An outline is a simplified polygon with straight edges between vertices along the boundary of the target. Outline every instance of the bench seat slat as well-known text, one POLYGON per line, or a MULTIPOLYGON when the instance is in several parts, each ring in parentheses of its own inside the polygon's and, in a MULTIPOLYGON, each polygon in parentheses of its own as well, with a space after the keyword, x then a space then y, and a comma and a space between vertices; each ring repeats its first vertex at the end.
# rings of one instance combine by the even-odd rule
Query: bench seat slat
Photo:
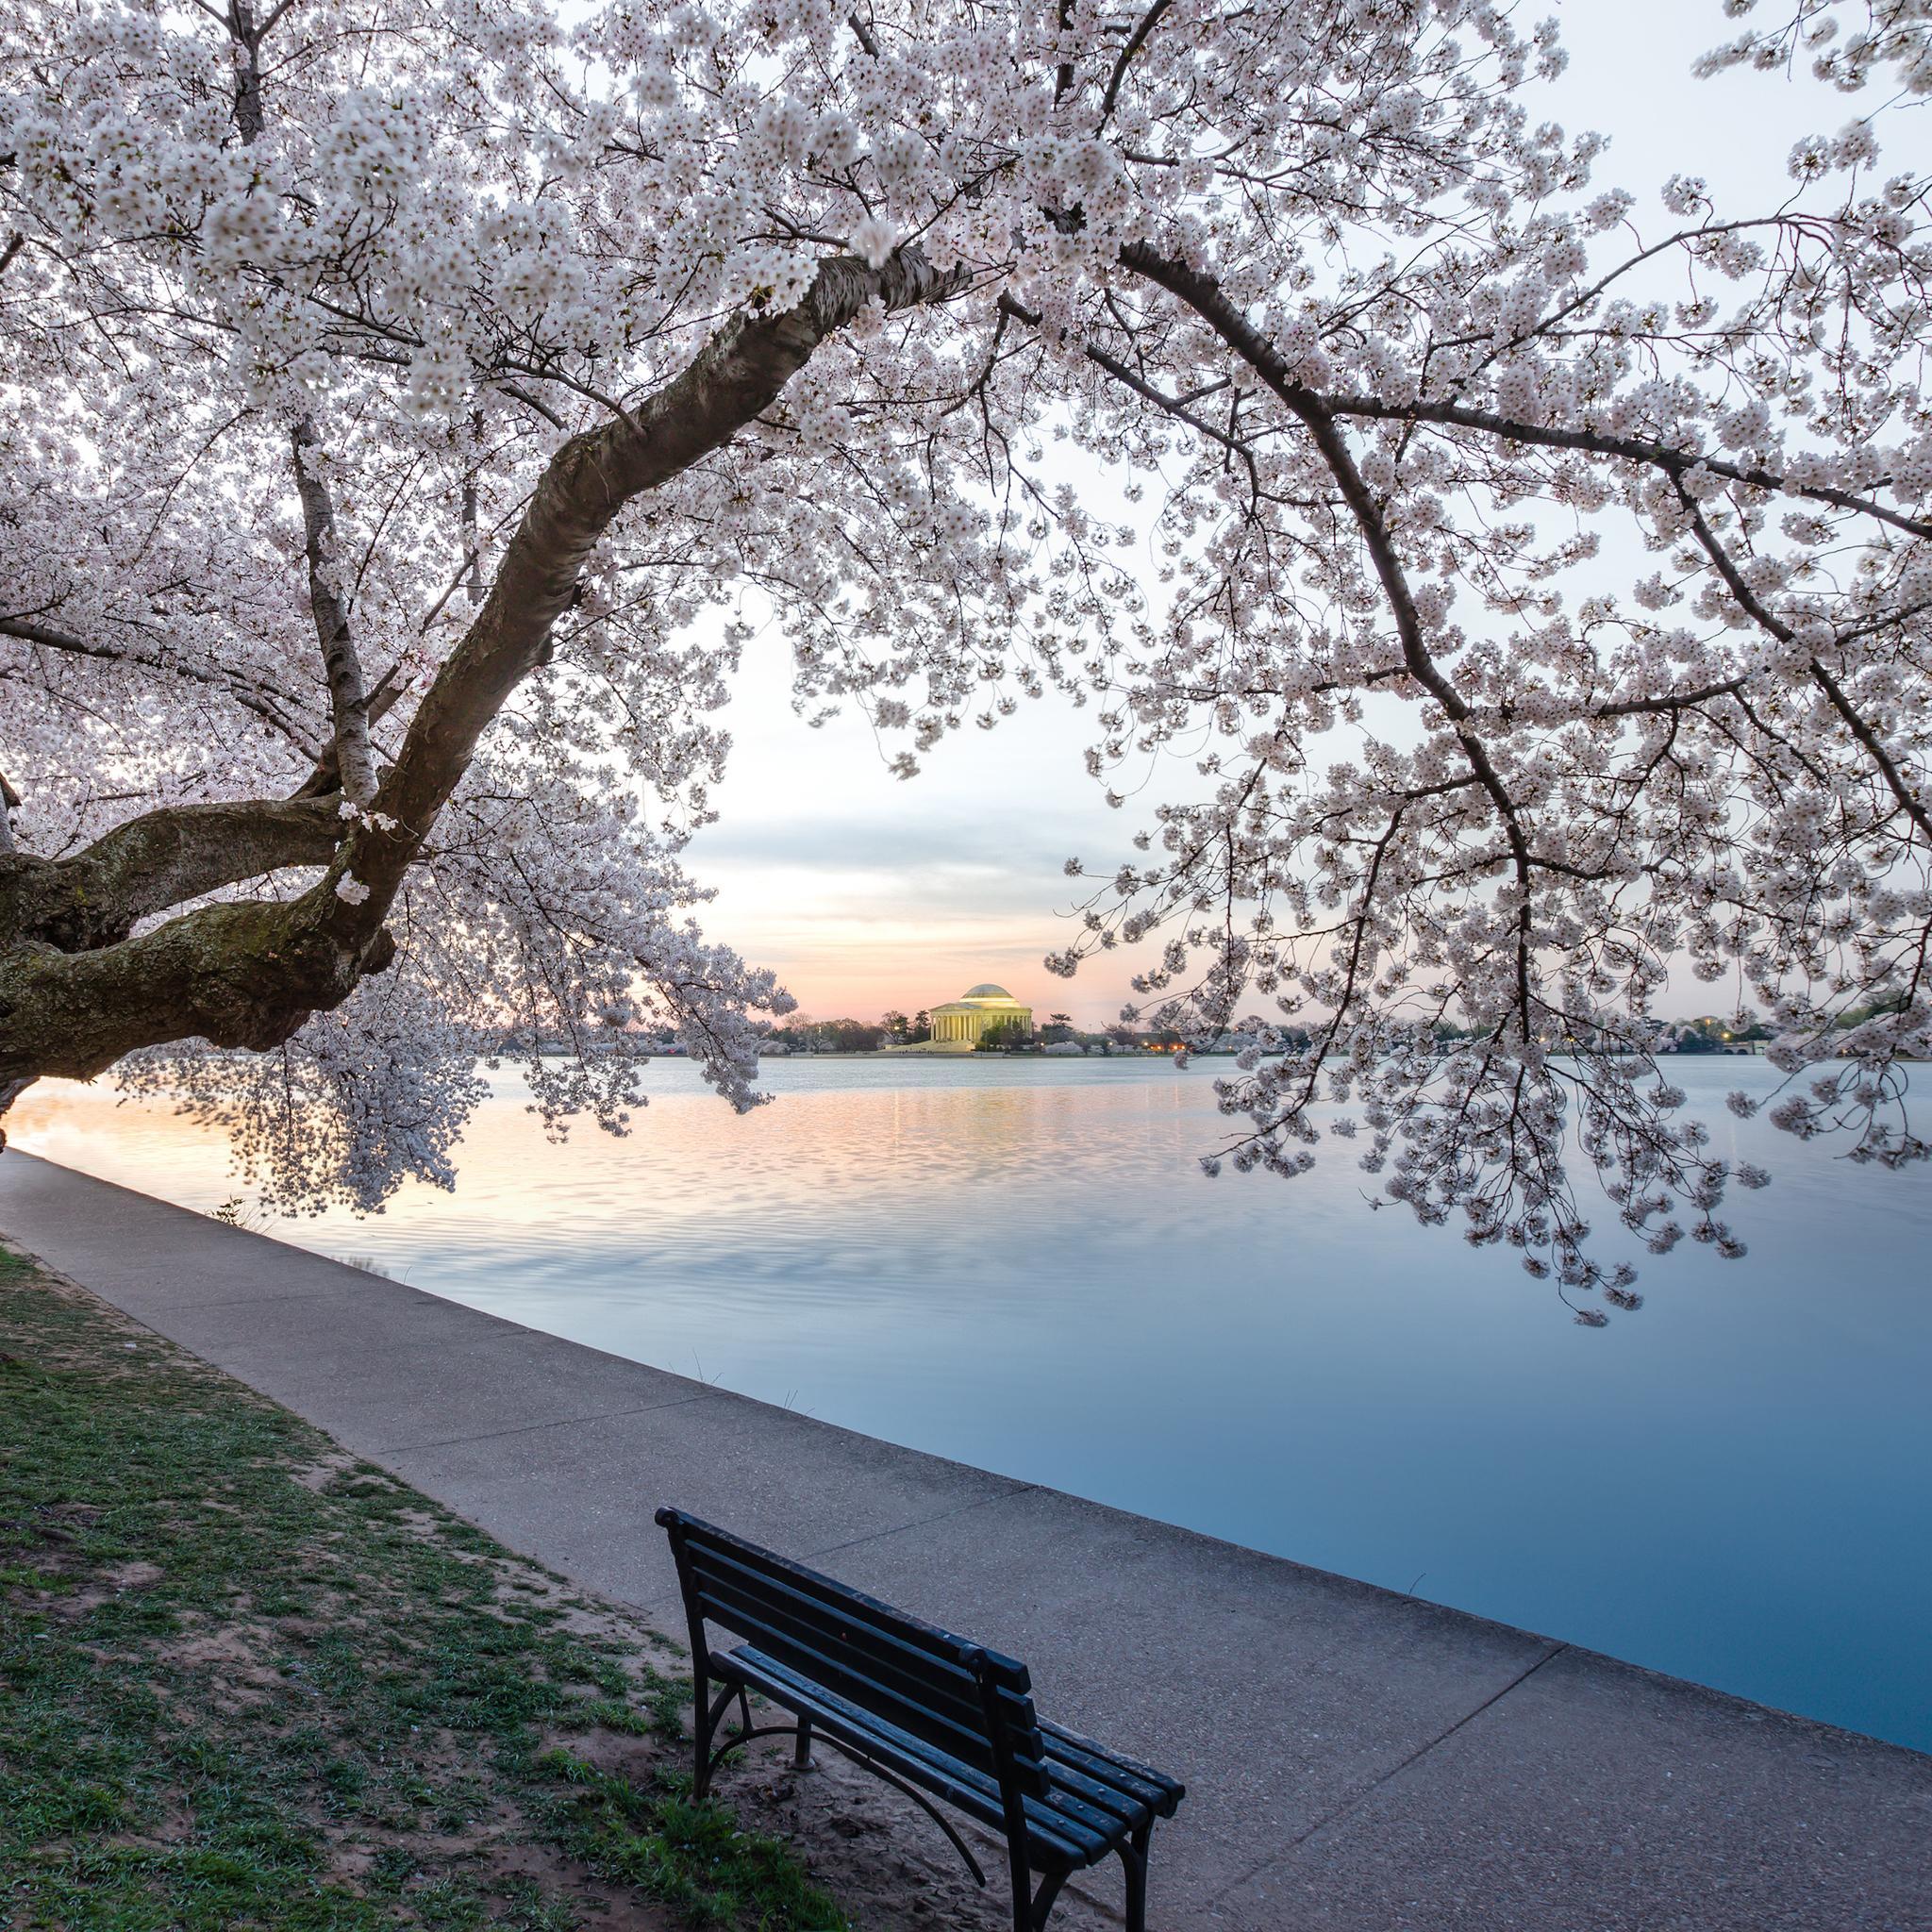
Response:
POLYGON ((1055 1791, 1078 1800, 1094 1813, 1107 1818, 1130 1830, 1151 1820, 1152 1807, 1111 1783, 1090 1776, 1081 1769, 1049 1759, 1049 1776, 1055 1791))
POLYGON ((1125 1794, 1160 1817, 1174 1817, 1186 1791, 1181 1782, 1118 1756, 1091 1740, 1042 1719, 1039 1720, 1050 1772, 1058 1776, 1065 1766, 1125 1794))
MULTIPOLYGON (((747 1645, 711 1659, 723 1676, 741 1675, 750 1687, 799 1714, 809 1716, 835 1737, 879 1757, 892 1768, 996 1829, 1005 1824, 997 1781, 911 1736, 747 1645)), ((1035 1863, 1060 1861, 1083 1868, 1104 1859, 1137 1824, 1150 1821, 1144 1808, 1129 1819, 1114 1817, 1074 1791, 1054 1782, 1045 1797, 1024 1800, 1030 1842, 1048 1857, 1035 1863)))
POLYGON ((712 1669, 726 1682, 739 1682, 798 1715, 808 1717, 827 1734, 864 1751, 986 1824, 998 1826, 1004 1816, 996 1781, 943 1753, 746 1645, 730 1652, 711 1655, 712 1669))

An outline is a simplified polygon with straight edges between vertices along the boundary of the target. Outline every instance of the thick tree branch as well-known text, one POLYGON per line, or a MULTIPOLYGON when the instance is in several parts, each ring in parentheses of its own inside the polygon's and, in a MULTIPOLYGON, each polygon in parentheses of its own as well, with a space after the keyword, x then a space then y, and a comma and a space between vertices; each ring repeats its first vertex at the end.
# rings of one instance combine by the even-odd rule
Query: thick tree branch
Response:
POLYGON ((39 945, 19 945, 0 953, 0 1087, 46 1075, 89 1079, 129 1053, 157 1041, 200 1037, 218 1046, 264 1051, 289 1038, 314 1009, 338 1006, 365 974, 382 970, 393 957, 393 942, 380 931, 360 950, 344 949, 321 931, 300 899, 291 905, 233 901, 202 908, 144 935, 96 950, 72 954, 39 945))
POLYGON ((165 807, 125 822, 76 855, 55 861, 22 854, 0 855, 0 928, 15 942, 33 942, 69 953, 91 950, 121 941, 139 921, 212 891, 287 867, 327 865, 343 829, 333 799, 238 801, 165 807))
POLYGON ((507 547, 487 598, 414 714, 396 761, 375 794, 380 819, 347 830, 331 800, 310 797, 237 808, 178 808, 132 823, 62 867, 13 866, 9 878, 27 916, 60 933, 68 947, 25 935, 0 956, 0 1084, 49 1074, 87 1078, 141 1046, 199 1035, 217 1044, 262 1050, 285 1041, 315 1009, 332 1008, 394 956, 383 921, 399 885, 469 764, 481 736, 521 682, 545 659, 551 627, 571 603, 584 563, 624 506, 725 444, 767 408, 821 342, 874 301, 893 310, 949 299, 967 285, 964 271, 941 272, 908 248, 876 270, 850 257, 826 259, 803 301, 788 313, 733 317, 663 389, 598 429, 573 437, 553 457, 507 547), (202 908, 138 938, 125 937, 137 918, 214 886, 288 863, 328 863, 324 881, 288 904, 224 904, 202 908), (85 893, 111 889, 112 911, 92 911, 85 893))
POLYGON ((805 298, 790 312, 734 316, 664 388, 599 428, 572 437, 553 457, 508 543, 483 606, 415 711, 396 761, 378 790, 376 807, 397 828, 357 835, 351 868, 374 894, 353 910, 346 900, 331 914, 341 931, 367 934, 471 761, 480 736, 519 684, 542 661, 552 626, 571 603, 583 565, 626 502, 668 481, 725 442, 767 408, 821 342, 875 301, 891 311, 944 301, 965 289, 965 271, 940 272, 916 249, 901 250, 877 270, 847 256, 824 260, 805 298))

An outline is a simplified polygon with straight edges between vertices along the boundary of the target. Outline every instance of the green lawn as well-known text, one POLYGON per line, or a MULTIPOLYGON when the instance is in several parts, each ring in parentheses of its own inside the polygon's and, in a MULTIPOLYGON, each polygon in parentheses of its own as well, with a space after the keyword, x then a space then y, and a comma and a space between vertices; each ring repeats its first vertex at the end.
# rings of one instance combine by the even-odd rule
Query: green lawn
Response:
POLYGON ((0 1249, 0 1924, 86 1932, 215 1932, 215 1928, 513 1927, 546 1932, 581 1923, 823 1929, 848 1925, 776 1840, 738 1831, 726 1807, 689 1803, 676 1735, 689 1687, 661 1645, 371 1466, 353 1462, 301 1421, 0 1249))

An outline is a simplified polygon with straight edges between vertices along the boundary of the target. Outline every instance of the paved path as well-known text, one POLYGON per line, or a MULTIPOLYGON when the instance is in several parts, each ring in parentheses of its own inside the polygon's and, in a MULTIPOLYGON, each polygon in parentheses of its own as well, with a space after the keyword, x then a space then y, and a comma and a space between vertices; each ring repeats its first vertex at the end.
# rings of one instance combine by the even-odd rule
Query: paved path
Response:
POLYGON ((1200 1925, 1265 1932, 1927 1932, 1932 1926, 1932 1758, 1748 1704, 1545 1639, 861 1436, 532 1331, 21 1154, 0 1155, 0 1230, 142 1322, 286 1405, 521 1551, 675 1625, 675 1587, 653 1507, 669 1500, 825 1567, 846 1580, 1028 1659, 1048 1713, 1184 1776, 1191 1793, 1179 1820, 1156 1834, 1153 1919, 1161 1932, 1200 1925))

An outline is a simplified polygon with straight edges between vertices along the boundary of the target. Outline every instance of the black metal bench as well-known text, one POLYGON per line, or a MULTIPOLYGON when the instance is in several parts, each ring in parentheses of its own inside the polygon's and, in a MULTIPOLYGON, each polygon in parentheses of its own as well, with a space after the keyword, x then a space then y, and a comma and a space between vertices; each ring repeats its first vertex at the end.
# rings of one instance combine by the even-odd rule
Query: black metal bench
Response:
POLYGON ((922 1621, 680 1511, 666 1507, 655 1516, 671 1539, 690 1625, 695 1686, 695 1790, 702 1799, 723 1757, 756 1737, 793 1735, 796 1763, 807 1765, 814 1734, 910 1798, 939 1824, 982 1887, 988 1880, 971 1850, 926 1793, 1006 1835, 1016 1932, 1039 1932, 1069 1874, 1118 1855, 1125 1870, 1128 1932, 1145 1932, 1146 1859, 1154 1821, 1174 1815, 1183 1785, 1037 1717, 1026 1666, 922 1621), (753 1726, 747 1690, 791 1713, 794 1724, 753 1726), (707 1623, 745 1640, 728 1652, 711 1648, 707 1623), (720 1726, 736 1701, 741 1727, 720 1739, 720 1726))

